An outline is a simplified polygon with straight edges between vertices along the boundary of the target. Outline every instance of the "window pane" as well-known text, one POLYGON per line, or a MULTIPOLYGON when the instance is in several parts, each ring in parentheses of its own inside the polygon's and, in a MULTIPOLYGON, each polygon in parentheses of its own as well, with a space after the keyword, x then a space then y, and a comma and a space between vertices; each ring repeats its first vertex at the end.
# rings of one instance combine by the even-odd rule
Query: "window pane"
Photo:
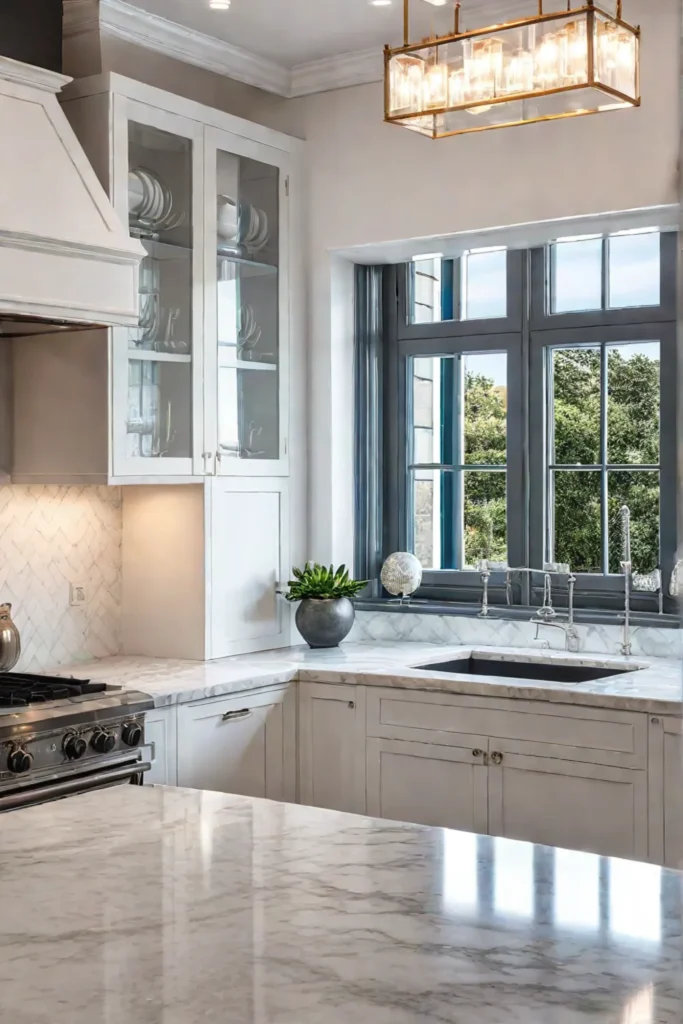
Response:
POLYGON ((498 561, 507 561, 506 500, 506 472, 481 472, 467 471, 463 473, 464 481, 464 559, 463 568, 475 568, 482 558, 498 561))
POLYGON ((507 250, 502 249, 488 252, 472 253, 464 255, 461 260, 462 299, 463 319, 479 319, 507 316, 507 250))
POLYGON ((506 460, 507 406, 507 357, 505 353, 465 354, 462 359, 462 379, 464 391, 464 426, 463 430, 464 448, 464 463, 471 465, 504 465, 506 460))
POLYGON ((556 242, 551 247, 551 313, 560 313, 598 309, 602 308, 602 238, 569 242, 556 242))
POLYGON ((660 447, 660 347, 658 342, 609 346, 607 355, 608 373, 608 462, 615 464, 658 464, 660 447))
POLYGON ((574 572, 600 573, 602 569, 601 542, 601 472, 586 472, 557 471, 553 474, 554 480, 554 549, 549 560, 568 563, 574 572))
POLYGON ((408 319, 409 323, 415 324, 440 322, 453 319, 453 260, 435 257, 427 259, 417 259, 407 266, 410 280, 408 319))
POLYGON ((656 306, 660 304, 660 236, 658 232, 616 236, 608 240, 609 293, 608 304, 609 308, 656 306))
POLYGON ((558 465, 594 465, 600 463, 600 351, 596 349, 552 349, 552 377, 554 444, 550 444, 551 462, 558 465))
POLYGON ((439 569, 455 567, 453 550, 454 544, 454 473, 445 471, 417 469, 412 472, 412 550, 424 568, 439 569))
POLYGON ((412 372, 412 390, 413 448, 411 459, 414 464, 451 463, 453 459, 453 387, 454 361, 452 357, 416 357, 411 360, 412 372))
POLYGON ((624 504, 631 510, 631 558, 634 571, 642 573, 648 572, 659 566, 659 472, 638 471, 616 471, 608 473, 609 517, 609 572, 620 573, 620 563, 623 556, 621 519, 618 512, 624 504))

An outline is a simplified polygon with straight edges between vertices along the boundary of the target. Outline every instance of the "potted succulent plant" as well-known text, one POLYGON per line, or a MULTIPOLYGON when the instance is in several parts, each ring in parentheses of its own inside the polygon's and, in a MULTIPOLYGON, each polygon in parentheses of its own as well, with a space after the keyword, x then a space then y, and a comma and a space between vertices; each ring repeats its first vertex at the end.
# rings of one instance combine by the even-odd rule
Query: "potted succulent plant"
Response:
POLYGON ((354 622, 354 608, 350 599, 357 595, 366 585, 368 581, 359 581, 351 579, 344 564, 336 569, 332 565, 328 568, 317 563, 307 563, 304 569, 292 568, 294 579, 288 582, 287 600, 300 602, 295 618, 297 628, 311 648, 335 648, 348 634, 354 622))

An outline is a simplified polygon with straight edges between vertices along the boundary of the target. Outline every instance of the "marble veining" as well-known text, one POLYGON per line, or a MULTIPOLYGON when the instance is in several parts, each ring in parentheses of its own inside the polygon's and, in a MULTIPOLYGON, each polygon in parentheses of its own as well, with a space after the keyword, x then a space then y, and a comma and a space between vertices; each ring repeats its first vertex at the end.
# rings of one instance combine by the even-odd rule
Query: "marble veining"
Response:
POLYGON ((603 658, 590 654, 572 655, 548 650, 403 642, 375 643, 347 643, 336 649, 313 651, 303 646, 207 662, 197 662, 120 656, 72 666, 60 671, 139 689, 152 695, 157 707, 235 693, 301 680, 357 685, 408 688, 430 691, 549 701, 646 712, 680 714, 683 689, 681 662, 675 659, 603 658), (414 666, 469 654, 473 650, 511 661, 522 656, 539 662, 568 661, 580 665, 610 665, 638 670, 591 682, 578 684, 512 679, 493 675, 472 677, 418 669, 414 666))
POLYGON ((126 786, 3 815, 0 831, 0 1015, 9 1024, 400 1024, 679 1024, 683 1018, 681 921, 683 876, 659 867, 506 840, 364 818, 336 812, 197 791, 126 786))
MULTIPOLYGON (((406 641, 487 645, 528 648, 533 646, 537 626, 529 621, 501 619, 493 611, 489 618, 468 617, 453 615, 430 615, 418 612, 357 611, 354 626, 348 639, 358 642, 387 641, 406 641)), ((643 626, 631 628, 632 651, 635 656, 658 657, 681 657, 681 630, 643 626)), ((580 652, 611 656, 619 652, 622 635, 622 628, 616 625, 579 623, 576 628, 579 636, 580 652)), ((540 626, 539 635, 551 649, 564 650, 565 637, 560 630, 540 626)))

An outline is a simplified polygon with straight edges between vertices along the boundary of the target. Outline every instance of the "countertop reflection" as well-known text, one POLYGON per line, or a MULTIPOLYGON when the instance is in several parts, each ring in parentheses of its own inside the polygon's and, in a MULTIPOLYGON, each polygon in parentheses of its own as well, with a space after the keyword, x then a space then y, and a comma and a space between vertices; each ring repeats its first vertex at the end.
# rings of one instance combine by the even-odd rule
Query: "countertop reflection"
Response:
POLYGON ((182 789, 122 787, 0 816, 0 1019, 17 1024, 340 1024, 442 1024, 681 1024, 683 1014, 682 875, 652 866, 493 838, 382 821, 316 809, 182 789))

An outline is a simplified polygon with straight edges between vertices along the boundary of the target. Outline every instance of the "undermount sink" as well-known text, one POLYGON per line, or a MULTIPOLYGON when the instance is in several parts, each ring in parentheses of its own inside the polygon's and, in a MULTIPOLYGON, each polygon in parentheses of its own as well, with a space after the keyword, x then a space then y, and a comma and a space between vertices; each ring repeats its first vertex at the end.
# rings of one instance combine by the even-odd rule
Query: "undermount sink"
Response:
POLYGON ((479 657, 472 655, 452 660, 413 667, 425 671, 431 671, 478 676, 495 676, 565 683, 584 683, 638 670, 634 667, 625 667, 607 666, 601 667, 564 664, 546 661, 505 660, 493 657, 479 657))

